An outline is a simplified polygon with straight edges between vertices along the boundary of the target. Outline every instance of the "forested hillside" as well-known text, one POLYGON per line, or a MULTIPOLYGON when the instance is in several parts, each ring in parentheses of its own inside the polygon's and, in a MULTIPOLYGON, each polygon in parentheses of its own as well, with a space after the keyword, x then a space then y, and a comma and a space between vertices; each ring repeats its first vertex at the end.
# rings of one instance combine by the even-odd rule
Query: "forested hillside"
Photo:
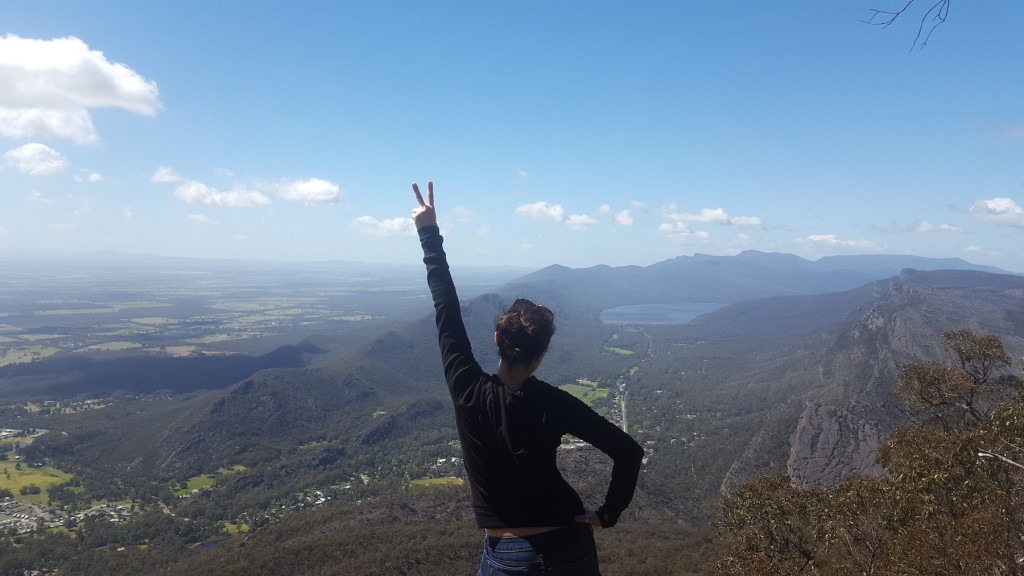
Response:
MULTIPOLYGON (((0 549, 0 573, 17 573, 23 567, 79 573, 101 565, 107 573, 189 574, 201 567, 209 574, 441 574, 470 572, 478 560, 478 533, 472 528, 457 439, 438 360, 430 310, 421 319, 374 336, 357 345, 333 346, 321 337, 301 346, 303 367, 266 369, 214 390, 191 387, 157 393, 123 388, 88 405, 71 399, 31 411, 8 405, 1 414, 13 429, 49 430, 10 454, 29 466, 53 467, 74 476, 47 491, 49 502, 60 510, 59 529, 10 533, 0 549), (126 509, 118 523, 97 511, 102 504, 126 509)), ((833 486, 852 473, 877 473, 877 451, 904 415, 890 400, 900 369, 913 362, 948 359, 942 333, 960 328, 997 334, 1013 359, 1024 355, 1024 278, 982 271, 908 271, 844 291, 767 297, 732 303, 683 325, 602 323, 599 305, 564 284, 516 282, 498 292, 465 300, 462 310, 481 362, 494 365, 491 337, 495 315, 516 296, 529 296, 553 308, 559 328, 539 377, 579 395, 612 420, 621 422, 648 452, 635 499, 619 527, 598 535, 605 574, 700 574, 717 559, 724 547, 709 524, 719 518, 721 497, 735 494, 745 482, 767 475, 786 476, 803 486, 833 486)), ((589 503, 600 501, 609 465, 604 456, 566 441, 558 462, 589 503)))

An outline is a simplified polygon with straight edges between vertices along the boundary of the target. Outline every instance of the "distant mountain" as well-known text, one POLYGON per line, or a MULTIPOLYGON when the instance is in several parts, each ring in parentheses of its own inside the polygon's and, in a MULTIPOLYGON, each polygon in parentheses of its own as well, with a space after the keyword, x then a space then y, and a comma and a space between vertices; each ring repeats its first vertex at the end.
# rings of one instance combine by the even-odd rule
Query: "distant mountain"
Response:
MULTIPOLYGON (((769 473, 787 473, 802 484, 831 485, 850 472, 877 473, 874 461, 879 446, 900 419, 889 398, 899 368, 915 361, 946 358, 941 336, 945 330, 963 328, 1000 334, 1013 358, 1024 356, 1024 276, 969 270, 940 269, 947 264, 973 268, 965 262, 897 257, 858 257, 809 262, 789 255, 746 253, 732 258, 700 257, 673 260, 645 268, 546 269, 510 284, 495 300, 506 303, 519 295, 534 297, 555 309, 558 332, 539 376, 559 385, 584 377, 625 385, 632 432, 647 443, 651 451, 645 473, 650 491, 641 500, 667 498, 699 519, 712 515, 719 493, 731 491, 738 483, 769 473), (702 300, 732 303, 683 325, 607 325, 595 320, 602 308, 630 303, 702 300), (937 270, 905 269, 882 279, 872 276, 908 262, 937 270), (628 338, 639 339, 625 356, 607 353, 628 338), (753 296, 771 292, 786 294, 760 298, 753 296)), ((492 352, 487 324, 470 322, 470 332, 484 335, 476 345, 483 355, 492 352)), ((432 338, 428 325, 420 327, 420 338, 432 338)), ((482 299, 467 301, 466 309, 480 308, 482 299)), ((487 310, 500 309, 491 298, 487 310)))
POLYGON ((712 303, 723 304, 777 295, 823 293, 851 289, 875 280, 896 275, 903 269, 932 270, 955 269, 1002 273, 1007 272, 991 267, 974 265, 960 259, 941 259, 896 255, 833 256, 811 261, 789 254, 770 253, 748 250, 734 256, 713 256, 702 254, 674 258, 644 267, 632 266, 617 267, 601 266, 579 269, 551 266, 513 281, 512 285, 529 285, 555 291, 571 293, 600 308, 637 304, 674 303, 712 303))
POLYGON ((739 421, 753 419, 757 424, 741 433, 746 436, 742 452, 731 454, 729 469, 722 478, 722 489, 727 492, 738 483, 766 473, 785 471, 802 484, 831 485, 850 472, 871 473, 879 470, 873 462, 880 444, 896 424, 902 422, 889 397, 900 368, 912 362, 950 359, 942 345, 942 332, 960 327, 1000 335, 1011 358, 1024 356, 1024 277, 957 270, 925 271, 905 270, 900 275, 848 291, 818 295, 777 297, 734 304, 704 316, 686 326, 661 328, 658 334, 667 341, 657 348, 664 354, 674 354, 671 367, 658 362, 658 369, 669 370, 701 365, 700 377, 682 380, 676 394, 685 397, 690 411, 721 411, 739 421), (675 341, 701 342, 679 351, 675 341))
MULTIPOLYGON (((945 261, 869 257, 811 262, 789 255, 747 252, 734 257, 693 256, 644 267, 549 268, 521 278, 494 293, 463 300, 463 314, 478 358, 487 370, 497 365, 492 336, 495 317, 517 296, 531 297, 555 310, 557 332, 538 376, 555 385, 596 382, 609 396, 595 406, 614 420, 625 420, 631 433, 647 447, 647 460, 632 515, 650 519, 680 518, 698 521, 714 517, 718 499, 742 481, 768 473, 787 473, 803 484, 831 484, 850 472, 873 472, 876 450, 898 419, 888 399, 900 367, 914 361, 943 358, 941 332, 956 327, 998 333, 1015 359, 1024 355, 1024 276, 969 270, 902 270, 881 278, 872 275, 912 261, 922 267, 950 264, 945 261), (598 317, 604 308, 632 303, 716 302, 724 306, 683 325, 605 324, 598 317)), ((235 464, 251 467, 244 482, 277 483, 279 493, 299 491, 329 476, 332 481, 369 469, 400 481, 405 469, 449 454, 455 435, 438 355, 433 317, 426 317, 339 347, 317 338, 315 348, 292 350, 305 366, 283 363, 251 366, 253 373, 232 372, 205 390, 189 385, 191 397, 132 402, 123 412, 87 411, 61 422, 62 435, 47 435, 32 447, 36 454, 106 478, 150 478, 167 483, 235 464)), ((589 491, 603 481, 571 460, 569 474, 589 491)), ((94 383, 85 364, 76 366, 63 386, 94 383)), ((174 389, 149 382, 144 390, 174 389)), ((111 365, 102 374, 119 374, 111 365)))

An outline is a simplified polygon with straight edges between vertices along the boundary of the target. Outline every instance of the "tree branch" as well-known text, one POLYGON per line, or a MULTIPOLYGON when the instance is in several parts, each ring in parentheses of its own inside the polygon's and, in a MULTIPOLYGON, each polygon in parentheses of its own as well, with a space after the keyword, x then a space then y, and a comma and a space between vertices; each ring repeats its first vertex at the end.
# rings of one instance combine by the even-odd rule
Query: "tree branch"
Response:
POLYGON ((994 458, 1000 461, 1014 466, 1019 468, 1024 469, 1024 465, 996 453, 983 449, 979 449, 978 457, 983 458, 994 458))
MULTIPOLYGON (((934 30, 947 19, 951 0, 935 0, 934 3, 922 17, 911 50, 919 46, 923 49, 927 44, 934 30)), ((894 11, 871 9, 871 17, 866 20, 862 20, 865 24, 887 28, 899 18, 914 4, 916 0, 908 0, 901 9, 894 11)))
POLYGON ((879 26, 885 28, 889 26, 913 4, 915 0, 909 0, 902 9, 894 12, 875 9, 870 9, 872 16, 867 20, 862 20, 864 23, 875 26, 879 26), (885 17, 880 21, 874 21, 879 16, 885 17))

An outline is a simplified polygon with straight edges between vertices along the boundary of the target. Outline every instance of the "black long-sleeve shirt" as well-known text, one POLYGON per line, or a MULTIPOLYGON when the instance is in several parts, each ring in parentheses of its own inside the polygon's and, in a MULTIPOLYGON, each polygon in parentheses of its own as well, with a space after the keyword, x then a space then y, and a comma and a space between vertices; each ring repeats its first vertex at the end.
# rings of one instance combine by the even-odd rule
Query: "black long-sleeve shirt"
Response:
POLYGON ((419 229, 428 282, 435 308, 443 369, 455 409, 456 421, 471 489, 476 522, 479 528, 505 528, 571 525, 576 516, 585 513, 579 494, 564 480, 556 465, 556 453, 563 435, 571 434, 596 447, 613 459, 611 480, 604 502, 597 512, 604 528, 613 526, 632 499, 643 457, 643 450, 629 435, 602 417, 577 398, 532 376, 525 381, 519 391, 513 393, 504 387, 497 376, 485 372, 474 358, 462 317, 458 298, 448 267, 439 230, 435 225, 419 229))

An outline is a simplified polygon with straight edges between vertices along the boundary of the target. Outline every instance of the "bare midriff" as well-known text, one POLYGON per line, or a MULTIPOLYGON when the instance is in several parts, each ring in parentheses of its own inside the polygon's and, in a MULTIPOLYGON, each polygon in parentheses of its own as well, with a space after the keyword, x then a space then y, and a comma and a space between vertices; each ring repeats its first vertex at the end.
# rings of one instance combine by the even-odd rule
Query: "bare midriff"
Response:
POLYGON ((550 527, 528 527, 506 528, 488 528, 484 529, 486 535, 493 537, 518 537, 529 536, 552 531, 561 528, 560 526, 554 526, 550 527))

